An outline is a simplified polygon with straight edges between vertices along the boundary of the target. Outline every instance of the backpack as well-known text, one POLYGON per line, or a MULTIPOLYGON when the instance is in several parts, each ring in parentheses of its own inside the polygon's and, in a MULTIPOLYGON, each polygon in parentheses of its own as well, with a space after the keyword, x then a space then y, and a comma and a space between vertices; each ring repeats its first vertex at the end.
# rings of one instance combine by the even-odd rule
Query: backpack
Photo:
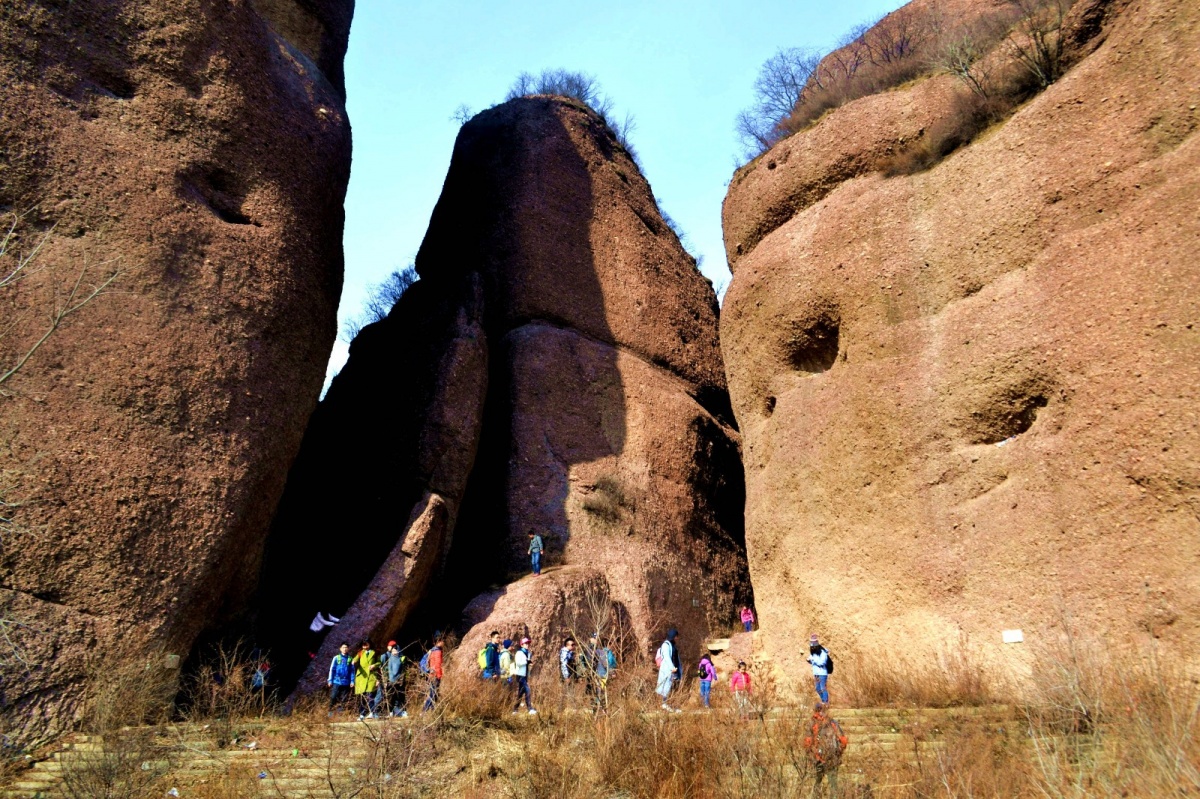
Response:
POLYGON ((477 663, 481 671, 488 669, 488 650, 489 646, 485 645, 479 652, 477 656, 477 663))
POLYGON ((660 650, 655 656, 655 664, 656 668, 661 668, 663 660, 662 655, 660 650))
POLYGON ((832 675, 834 672, 834 664, 832 656, 827 650, 825 650, 826 656, 826 670, 828 675, 832 675))
POLYGON ((420 660, 418 666, 422 674, 429 674, 430 672, 429 660, 430 650, 425 653, 420 660))
POLYGON ((824 717, 822 721, 813 725, 811 753, 815 762, 824 768, 833 769, 839 766, 844 747, 840 739, 843 734, 837 722, 828 717, 824 717))
POLYGON ((606 648, 605 651, 606 655, 607 667, 610 671, 616 668, 617 662, 615 655, 612 650, 606 648))

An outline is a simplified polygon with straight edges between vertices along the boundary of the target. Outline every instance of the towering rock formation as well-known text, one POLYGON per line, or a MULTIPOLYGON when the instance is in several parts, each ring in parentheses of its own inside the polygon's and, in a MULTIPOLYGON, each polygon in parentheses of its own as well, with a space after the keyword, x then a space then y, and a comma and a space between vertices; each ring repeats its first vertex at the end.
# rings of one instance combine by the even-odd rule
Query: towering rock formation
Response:
MULTIPOLYGON (((384 636, 451 623, 474 595, 467 621, 513 630, 526 627, 543 647, 566 630, 599 623, 580 608, 604 609, 632 646, 645 646, 668 625, 678 626, 692 646, 749 591, 741 532, 742 474, 717 344, 717 307, 713 291, 660 216, 645 178, 599 117, 579 104, 559 98, 538 97, 513 100, 476 116, 459 134, 448 176, 416 263, 421 278, 383 322, 364 329, 308 433, 269 546, 262 629, 295 629, 320 608, 347 612, 335 637, 384 636), (536 529, 547 541, 549 574, 525 578, 527 531, 536 529), (323 558, 322 540, 349 533, 356 567, 345 571, 323 558), (336 486, 337 508, 311 507, 317 485, 336 486), (318 586, 296 610, 295 592, 274 589, 298 577, 304 586, 318 586), (430 339, 440 341, 440 354, 423 351, 430 339)), ((337 642, 330 636, 303 686, 316 687, 337 642)), ((482 631, 465 637, 469 651, 482 631)))
POLYGON ((15 363, 47 329, 47 317, 82 273, 85 288, 118 271, 108 290, 66 320, 0 394, 0 488, 6 501, 23 503, 3 532, 0 601, 7 648, 0 655, 4 716, 27 735, 71 718, 88 668, 140 661, 149 650, 186 655, 198 633, 244 603, 254 583, 271 515, 317 397, 332 340, 341 281, 341 205, 348 176, 351 137, 343 105, 342 71, 352 0, 197 0, 34 2, 5 5, 0 19, 0 209, 24 215, 5 260, 4 273, 46 236, 32 274, 0 290, 0 374, 15 363))
MULTIPOLYGON (((789 674, 803 674, 803 639, 811 629, 863 657, 924 656, 962 641, 984 662, 1009 667, 1056 640, 1064 624, 1113 644, 1156 638, 1166 653, 1192 656, 1200 643, 1200 357, 1200 277, 1194 262, 1200 239, 1200 111, 1200 6, 1181 0, 1079 0, 1065 29, 1075 67, 1005 122, 924 173, 886 179, 871 166, 900 142, 924 135, 951 78, 944 76, 848 104, 771 150, 736 174, 724 206, 727 246, 735 273, 723 310, 722 341, 733 403, 746 446, 748 552, 766 644, 789 674), (1026 646, 1002 646, 1001 630, 1023 628, 1026 646)), ((846 657, 838 671, 850 674, 856 658, 846 657)))

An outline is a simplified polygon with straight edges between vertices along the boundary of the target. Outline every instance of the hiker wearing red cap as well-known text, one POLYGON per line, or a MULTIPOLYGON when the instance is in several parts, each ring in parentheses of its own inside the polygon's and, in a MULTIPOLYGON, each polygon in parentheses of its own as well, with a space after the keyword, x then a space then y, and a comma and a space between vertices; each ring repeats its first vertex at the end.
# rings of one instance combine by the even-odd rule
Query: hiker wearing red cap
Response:
POLYGON ((536 710, 532 707, 530 695, 528 679, 530 675, 530 664, 531 658, 529 649, 531 642, 527 636, 521 639, 520 646, 514 654, 512 672, 517 684, 517 697, 513 712, 515 714, 519 712, 523 700, 529 714, 537 714, 536 710))
POLYGON ((827 649, 820 644, 818 636, 814 633, 810 637, 810 654, 808 659, 812 667, 816 692, 820 698, 822 703, 828 704, 829 696, 826 686, 828 676, 833 673, 833 661, 827 649))
POLYGON ((407 717, 405 682, 405 658, 395 640, 387 642, 387 649, 381 658, 381 678, 376 699, 376 705, 380 713, 389 713, 393 716, 407 717))

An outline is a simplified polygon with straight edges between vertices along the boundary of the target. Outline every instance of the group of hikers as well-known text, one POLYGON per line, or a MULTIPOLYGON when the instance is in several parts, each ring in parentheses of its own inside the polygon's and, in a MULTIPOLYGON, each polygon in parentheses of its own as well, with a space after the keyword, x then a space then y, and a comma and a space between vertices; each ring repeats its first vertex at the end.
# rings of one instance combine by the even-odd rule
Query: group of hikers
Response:
MULTIPOLYGON (((389 641, 385 652, 379 656, 366 639, 352 656, 348 644, 344 642, 330 664, 327 683, 330 690, 330 713, 344 706, 354 693, 360 720, 386 716, 407 717, 407 661, 396 641, 389 641)), ((565 637, 558 653, 558 674, 561 687, 560 710, 576 703, 581 685, 594 714, 608 711, 608 684, 619 664, 611 644, 595 631, 581 648, 574 637, 565 637)), ((817 696, 804 746, 816 770, 815 790, 828 778, 830 793, 836 793, 836 773, 847 739, 837 722, 830 717, 827 682, 834 669, 832 656, 814 633, 809 640, 808 662, 811 667, 817 696)), ((505 686, 513 701, 512 713, 538 714, 532 703, 529 680, 533 660, 530 637, 502 639, 499 631, 493 630, 477 656, 479 679, 505 686)), ((678 630, 669 629, 654 656, 657 672, 656 691, 665 712, 680 713, 677 698, 684 675, 680 657, 678 630)), ((429 711, 437 705, 444 668, 445 637, 438 632, 433 645, 420 660, 417 668, 428 684, 423 709, 429 711)), ((751 673, 743 659, 727 679, 736 711, 745 718, 753 714, 751 673)), ((706 651, 700 658, 693 675, 698 679, 701 706, 710 709, 713 684, 720 681, 711 655, 706 651)), ((748 633, 756 622, 752 609, 743 606, 739 617, 748 633)))

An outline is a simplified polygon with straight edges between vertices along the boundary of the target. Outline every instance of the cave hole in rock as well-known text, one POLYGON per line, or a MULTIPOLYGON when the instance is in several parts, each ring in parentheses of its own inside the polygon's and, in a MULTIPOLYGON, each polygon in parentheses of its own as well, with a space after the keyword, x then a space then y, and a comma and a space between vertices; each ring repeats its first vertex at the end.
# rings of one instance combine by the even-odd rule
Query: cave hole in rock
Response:
POLYGON ((823 314, 802 325, 792 328, 790 335, 784 340, 784 352, 788 363, 796 371, 809 374, 816 374, 828 371, 835 363, 838 355, 840 343, 840 321, 834 314, 823 314))
POLYGON ((984 409, 974 412, 972 420, 973 433, 971 441, 975 444, 995 444, 1026 432, 1030 429, 1038 417, 1039 411, 1049 404, 1049 394, 1042 392, 1015 392, 1001 396, 984 409))
POLYGON ((180 176, 180 194, 185 198, 203 203, 221 220, 229 224, 262 226, 242 211, 246 190, 234 176, 219 167, 196 166, 184 171, 180 176))

